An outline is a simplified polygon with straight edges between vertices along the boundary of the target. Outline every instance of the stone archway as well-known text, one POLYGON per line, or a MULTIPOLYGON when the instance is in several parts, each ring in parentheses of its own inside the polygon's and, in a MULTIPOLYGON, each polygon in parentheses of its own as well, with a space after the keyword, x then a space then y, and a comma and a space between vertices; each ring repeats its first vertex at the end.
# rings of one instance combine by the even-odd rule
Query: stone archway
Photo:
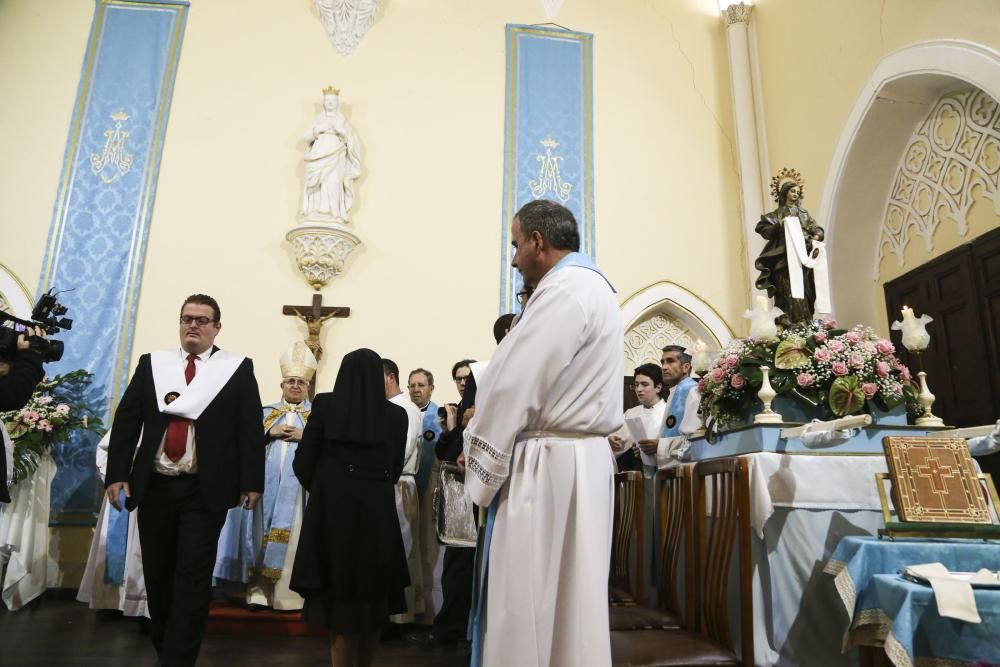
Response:
POLYGON ((658 362, 661 348, 668 344, 677 344, 689 347, 699 338, 717 351, 733 338, 732 331, 720 315, 708 304, 696 295, 673 283, 662 281, 644 288, 626 299, 621 305, 625 329, 625 371, 628 375, 634 367, 646 362, 658 362))
POLYGON ((0 263, 0 309, 23 319, 29 318, 33 307, 31 294, 21 280, 8 268, 0 263))
POLYGON ((978 44, 957 40, 935 40, 910 46, 886 56, 875 69, 855 103, 837 143, 820 202, 825 219, 834 290, 834 311, 843 323, 864 323, 885 329, 883 295, 875 289, 882 238, 882 224, 902 156, 912 135, 942 96, 963 89, 974 87, 1000 101, 1000 52, 978 44))

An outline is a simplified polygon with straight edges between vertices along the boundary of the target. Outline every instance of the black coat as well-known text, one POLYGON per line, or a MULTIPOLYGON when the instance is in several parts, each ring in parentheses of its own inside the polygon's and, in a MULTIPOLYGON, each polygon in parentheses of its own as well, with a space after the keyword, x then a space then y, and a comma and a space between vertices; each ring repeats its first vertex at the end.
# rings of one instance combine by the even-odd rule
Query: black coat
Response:
MULTIPOLYGON (((222 510, 238 505, 243 492, 264 492, 264 448, 261 441, 261 423, 262 405, 251 359, 246 358, 194 423, 196 438, 197 463, 200 486, 206 509, 222 510)), ((116 410, 109 444, 106 486, 116 482, 129 482, 131 495, 125 505, 130 511, 141 503, 169 417, 159 410, 153 379, 150 355, 145 353, 140 359, 135 372, 116 410), (141 430, 142 438, 137 455, 135 449, 141 430)))
MULTIPOLYGON (((6 376, 0 377, 0 411, 18 410, 28 403, 35 388, 44 376, 41 354, 31 349, 18 351, 11 365, 10 371, 6 376)), ((8 473, 6 466, 6 456, 0 451, 0 502, 7 503, 11 502, 6 482, 8 473)))
POLYGON ((435 454, 439 460, 447 462, 455 462, 464 449, 464 427, 462 421, 466 410, 475 407, 475 402, 477 390, 477 386, 474 375, 470 371, 457 413, 457 424, 455 429, 442 432, 435 447, 435 454))
POLYGON ((403 591, 410 583, 402 538, 395 506, 394 487, 402 472, 408 427, 407 413, 403 408, 390 404, 386 408, 385 441, 377 444, 330 440, 325 435, 333 406, 333 393, 320 393, 313 400, 311 413, 293 461, 295 474, 309 494, 305 510, 290 583, 290 587, 306 599, 306 618, 345 632, 364 631, 378 626, 382 616, 404 612, 406 607, 403 591), (350 618, 358 627, 343 627, 337 620, 345 615, 367 615, 371 611, 375 618, 350 618))

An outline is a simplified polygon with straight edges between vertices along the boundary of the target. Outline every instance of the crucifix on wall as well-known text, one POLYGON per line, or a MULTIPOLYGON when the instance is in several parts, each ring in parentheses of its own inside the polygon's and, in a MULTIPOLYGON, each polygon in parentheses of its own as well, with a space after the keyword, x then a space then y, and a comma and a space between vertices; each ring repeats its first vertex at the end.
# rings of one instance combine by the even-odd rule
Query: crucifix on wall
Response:
POLYGON ((323 349, 320 344, 320 333, 323 323, 329 319, 337 317, 345 318, 350 316, 350 307, 322 306, 322 294, 317 293, 313 295, 312 304, 308 306, 297 306, 287 305, 283 306, 283 315, 297 317, 307 324, 308 336, 304 341, 318 361, 322 358, 323 349))

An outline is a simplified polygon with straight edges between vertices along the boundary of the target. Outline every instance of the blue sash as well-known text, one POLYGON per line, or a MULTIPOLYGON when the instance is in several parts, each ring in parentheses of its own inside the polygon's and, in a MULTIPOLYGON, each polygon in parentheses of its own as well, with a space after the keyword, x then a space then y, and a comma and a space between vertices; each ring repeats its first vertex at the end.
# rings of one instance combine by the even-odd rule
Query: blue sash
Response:
POLYGON ((673 394, 665 421, 661 437, 673 437, 681 435, 680 429, 684 416, 687 397, 693 389, 697 387, 698 383, 694 379, 687 377, 680 381, 673 390, 673 394))
POLYGON ((440 422, 438 416, 438 407, 433 401, 429 401, 423 413, 422 432, 422 438, 418 468, 415 476, 415 480, 418 496, 422 498, 429 482, 430 474, 436 457, 435 452, 435 446, 441 434, 440 422))
MULTIPOLYGON (((262 576, 276 582, 284 570, 298 496, 301 486, 294 474, 292 467, 297 444, 289 443, 285 455, 284 465, 281 464, 281 452, 283 444, 282 440, 273 440, 270 445, 266 459, 265 478, 265 490, 263 500, 263 556, 260 572, 262 576)), ((295 418, 299 428, 305 428, 305 420, 301 412, 295 412, 295 418)), ((303 410, 309 411, 311 406, 307 400, 302 403, 303 410)), ((283 406, 274 408, 287 413, 283 406)))
POLYGON ((487 625, 487 598, 488 568, 490 549, 495 520, 498 509, 500 494, 497 494, 489 505, 485 527, 482 533, 482 538, 477 547, 480 564, 473 586, 473 594, 468 633, 472 643, 470 667, 482 667, 485 632, 487 625))
POLYGON ((129 512, 124 509, 125 499, 124 489, 119 494, 119 500, 123 509, 119 511, 109 504, 106 510, 108 514, 106 549, 106 561, 104 575, 104 583, 119 586, 124 582, 125 563, 127 546, 127 538, 129 519, 129 512))

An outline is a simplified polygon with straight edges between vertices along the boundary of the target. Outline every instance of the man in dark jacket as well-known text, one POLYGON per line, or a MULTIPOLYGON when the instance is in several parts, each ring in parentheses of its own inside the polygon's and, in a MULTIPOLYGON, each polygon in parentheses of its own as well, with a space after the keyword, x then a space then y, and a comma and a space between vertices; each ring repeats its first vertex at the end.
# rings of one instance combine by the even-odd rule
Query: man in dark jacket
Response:
POLYGON ((115 413, 109 447, 106 487, 109 501, 116 509, 131 509, 138 508, 138 523, 153 642, 159 654, 159 665, 193 665, 198 654, 211 600, 211 580, 219 534, 229 508, 240 504, 252 510, 260 499, 264 482, 264 445, 260 428, 261 402, 251 359, 220 350, 213 343, 221 328, 220 309, 212 296, 196 294, 185 300, 180 313, 180 348, 143 355, 115 413))
MULTIPOLYGON (((11 362, 3 362, 9 369, 0 378, 0 411, 18 410, 29 401, 35 388, 45 375, 42 367, 43 359, 37 345, 33 347, 28 337, 33 335, 45 338, 41 330, 33 329, 17 338, 17 351, 11 362)), ((13 444, 5 431, 2 435, 5 450, 0 458, 0 502, 7 503, 11 502, 8 487, 9 480, 13 473, 13 444)))

